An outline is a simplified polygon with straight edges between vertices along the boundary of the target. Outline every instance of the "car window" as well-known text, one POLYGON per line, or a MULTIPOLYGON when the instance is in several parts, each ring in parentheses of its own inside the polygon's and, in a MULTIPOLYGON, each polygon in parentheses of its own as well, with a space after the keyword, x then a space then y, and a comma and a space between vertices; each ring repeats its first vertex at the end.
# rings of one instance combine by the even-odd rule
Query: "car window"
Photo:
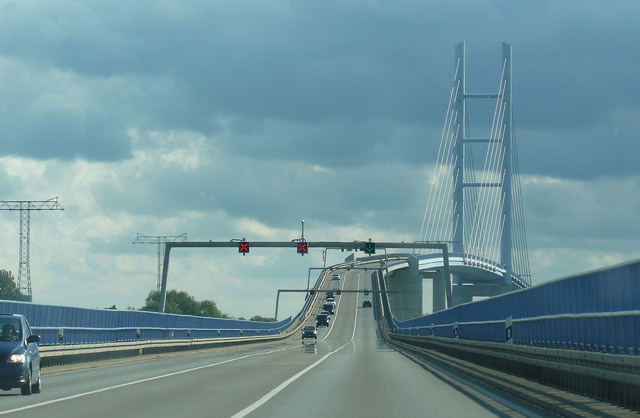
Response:
POLYGON ((23 327, 22 327, 25 339, 32 335, 32 333, 30 327, 26 318, 22 318, 22 321, 23 327))
POLYGON ((21 332, 20 321, 16 318, 2 318, 0 321, 0 331, 1 329, 0 340, 3 341, 18 341, 21 337, 21 332))

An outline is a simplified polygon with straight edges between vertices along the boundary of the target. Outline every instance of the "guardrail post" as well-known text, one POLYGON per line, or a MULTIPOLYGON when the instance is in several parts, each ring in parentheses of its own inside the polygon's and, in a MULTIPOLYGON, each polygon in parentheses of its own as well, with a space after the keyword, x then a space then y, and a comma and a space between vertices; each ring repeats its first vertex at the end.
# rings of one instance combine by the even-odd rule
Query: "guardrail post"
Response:
POLYGON ((513 332, 512 317, 508 317, 505 321, 506 342, 508 344, 513 344, 513 332))

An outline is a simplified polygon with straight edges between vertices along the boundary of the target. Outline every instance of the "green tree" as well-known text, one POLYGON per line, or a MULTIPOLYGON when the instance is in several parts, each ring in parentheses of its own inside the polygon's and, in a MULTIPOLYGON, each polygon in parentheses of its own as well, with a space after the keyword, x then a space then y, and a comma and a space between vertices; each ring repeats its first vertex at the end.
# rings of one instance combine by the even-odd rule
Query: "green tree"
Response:
POLYGON ((29 296, 23 294, 18 287, 10 271, 0 270, 0 300, 8 300, 27 301, 29 296))
POLYGON ((250 321, 263 322, 275 322, 275 318, 271 317, 263 317, 259 315, 254 315, 250 320, 250 321))
MULTIPOLYGON (((165 304, 165 312, 168 313, 198 316, 224 318, 228 318, 228 316, 219 310, 215 302, 210 300, 196 301, 194 297, 183 291, 171 290, 167 292, 165 304)), ((157 312, 159 307, 160 291, 156 290, 152 290, 145 300, 145 305, 139 310, 157 312)))

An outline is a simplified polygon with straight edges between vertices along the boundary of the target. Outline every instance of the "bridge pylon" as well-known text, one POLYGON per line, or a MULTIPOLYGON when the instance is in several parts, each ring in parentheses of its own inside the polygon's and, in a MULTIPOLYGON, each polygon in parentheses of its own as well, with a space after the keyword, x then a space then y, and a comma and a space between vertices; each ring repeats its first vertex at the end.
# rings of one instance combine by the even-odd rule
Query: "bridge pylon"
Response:
POLYGON ((467 91, 465 45, 464 41, 455 47, 455 73, 443 133, 419 240, 451 241, 452 254, 458 254, 470 265, 497 263, 506 271, 500 282, 478 282, 477 277, 453 276, 453 305, 471 301, 474 296, 484 296, 501 293, 531 284, 515 139, 512 104, 512 47, 503 41, 501 75, 497 92, 483 93, 471 93, 467 91), (487 100, 494 100, 495 106, 488 135, 471 134, 469 118, 469 102, 487 100), (478 146, 486 149, 481 179, 477 180, 473 152, 478 146), (464 284, 472 284, 476 286, 460 286, 464 284))

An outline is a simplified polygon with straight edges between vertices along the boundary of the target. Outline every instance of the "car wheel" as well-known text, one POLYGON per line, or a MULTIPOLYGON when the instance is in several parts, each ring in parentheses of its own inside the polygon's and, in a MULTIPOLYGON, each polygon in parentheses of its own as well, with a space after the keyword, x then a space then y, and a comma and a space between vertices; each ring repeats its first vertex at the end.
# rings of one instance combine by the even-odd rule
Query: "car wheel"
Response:
POLYGON ((32 385, 32 393, 41 393, 42 387, 41 376, 40 376, 35 384, 32 385))
POLYGON ((27 376, 27 380, 23 386, 21 388, 21 394, 25 396, 28 396, 32 394, 32 390, 31 381, 32 375, 31 368, 29 368, 29 371, 27 376))

